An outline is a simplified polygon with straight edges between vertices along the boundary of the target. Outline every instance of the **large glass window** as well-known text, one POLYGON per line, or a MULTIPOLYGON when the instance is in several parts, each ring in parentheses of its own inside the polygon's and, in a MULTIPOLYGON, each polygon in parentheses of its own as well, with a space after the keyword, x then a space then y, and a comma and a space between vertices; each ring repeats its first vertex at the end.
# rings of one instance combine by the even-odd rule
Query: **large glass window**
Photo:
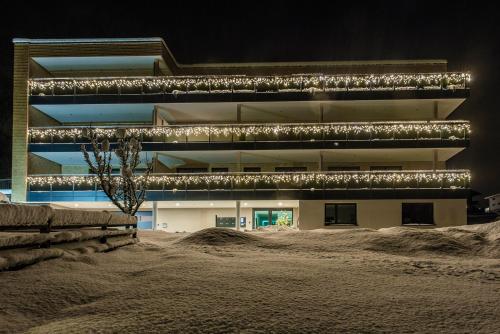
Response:
POLYGON ((254 228, 258 228, 277 225, 280 226, 293 226, 293 209, 280 209, 267 209, 253 209, 254 215, 254 228))
POLYGON ((326 203, 325 206, 325 225, 348 224, 354 225, 357 224, 357 215, 356 213, 357 209, 357 205, 354 203, 326 203))
POLYGON ((433 207, 433 203, 402 203, 402 225, 434 225, 433 207))

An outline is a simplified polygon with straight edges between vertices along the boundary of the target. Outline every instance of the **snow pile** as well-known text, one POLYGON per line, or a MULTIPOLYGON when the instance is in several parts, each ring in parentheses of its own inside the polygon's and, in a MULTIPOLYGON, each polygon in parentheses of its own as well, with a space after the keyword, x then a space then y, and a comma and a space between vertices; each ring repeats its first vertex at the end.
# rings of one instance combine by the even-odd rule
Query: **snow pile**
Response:
POLYGON ((406 253, 435 252, 444 255, 480 255, 490 257, 500 257, 500 221, 488 224, 476 225, 430 229, 423 229, 399 227, 380 229, 378 233, 373 235, 372 239, 368 240, 366 249, 390 252, 391 253, 406 253))
POLYGON ((280 225, 270 225, 272 226, 261 227, 257 228, 258 231, 267 232, 288 231, 296 231, 298 230, 290 226, 280 225))
POLYGON ((188 244, 199 245, 215 245, 219 246, 239 244, 257 244, 261 242, 260 238, 254 235, 226 228, 208 228, 191 234, 181 239, 179 242, 188 244))
POLYGON ((16 204, 0 203, 0 226, 47 226, 49 220, 54 210, 50 206, 44 205, 20 205, 16 204))
MULTIPOLYGON (((96 254, 114 245, 103 245, 93 239, 61 250, 65 253, 57 259, 36 264, 20 270, 0 272, 0 332, 13 333, 316 333, 497 333, 500 314, 497 291, 500 287, 500 260, 467 252, 454 256, 442 256, 448 252, 429 250, 411 253, 432 240, 456 243, 470 249, 469 239, 461 239, 460 235, 480 235, 479 247, 491 244, 496 226, 450 228, 445 230, 392 229, 380 231, 365 229, 248 233, 242 244, 233 242, 240 239, 242 233, 221 229, 193 234, 199 236, 194 240, 183 233, 169 233, 161 231, 138 231, 142 242, 132 247, 124 247, 106 254, 96 254), (285 246, 272 248, 254 247, 254 240, 285 246), (398 238, 403 239, 399 248, 379 245, 383 241, 392 246, 398 238), (231 240, 222 247, 206 243, 212 241, 231 240), (376 244, 382 251, 366 250, 376 244)), ((39 255, 51 256, 42 248, 39 255)), ((113 239, 115 245, 123 241, 113 239)))

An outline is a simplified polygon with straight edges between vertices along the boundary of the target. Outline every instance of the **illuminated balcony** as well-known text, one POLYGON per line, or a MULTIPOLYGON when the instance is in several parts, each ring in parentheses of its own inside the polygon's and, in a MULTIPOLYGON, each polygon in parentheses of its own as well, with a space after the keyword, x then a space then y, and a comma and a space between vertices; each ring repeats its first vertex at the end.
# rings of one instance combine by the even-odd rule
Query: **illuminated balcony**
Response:
MULTIPOLYGON (((184 200, 273 199, 372 198, 432 198, 436 196, 443 198, 459 198, 468 192, 471 174, 465 170, 420 170, 418 171, 379 171, 323 172, 257 173, 153 174, 146 180, 141 176, 137 177, 139 183, 145 181, 148 185, 147 200, 184 200)), ((106 200, 105 194, 101 191, 96 177, 87 175, 35 175, 27 178, 29 201, 83 201, 106 200)))
POLYGON ((29 83, 30 104, 59 103, 160 102, 197 102, 289 100, 370 99, 460 97, 466 97, 470 82, 470 73, 441 73, 351 75, 329 75, 311 74, 276 76, 205 76, 135 77, 77 78, 53 78, 31 79, 29 83))
MULTIPOLYGON (((109 138, 112 142, 122 137, 133 136, 141 139, 144 151, 184 150, 285 149, 328 148, 335 149, 348 148, 421 147, 464 147, 468 145, 471 124, 467 121, 414 121, 412 122, 380 122, 346 123, 239 124, 225 125, 188 125, 133 127, 108 127, 92 128, 93 132, 104 138, 109 138)), ((38 152, 79 151, 81 143, 88 143, 89 127, 50 127, 46 128, 29 128, 30 152, 38 152)))

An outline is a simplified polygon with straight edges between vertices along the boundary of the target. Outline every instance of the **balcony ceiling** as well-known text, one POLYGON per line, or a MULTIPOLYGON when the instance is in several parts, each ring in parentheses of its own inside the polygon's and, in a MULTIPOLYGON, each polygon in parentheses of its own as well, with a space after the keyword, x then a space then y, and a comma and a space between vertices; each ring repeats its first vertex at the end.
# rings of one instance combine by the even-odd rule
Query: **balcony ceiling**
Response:
MULTIPOLYGON (((165 208, 176 209, 198 208, 215 209, 226 208, 231 209, 235 209, 235 201, 229 201, 224 201, 161 201, 157 202, 157 206, 161 209, 165 208), (181 205, 176 206, 176 202, 181 205), (213 202, 213 206, 209 204, 213 202)), ((241 209, 250 208, 298 208, 299 204, 298 200, 249 200, 241 202, 241 209)), ((78 202, 78 208, 91 209, 104 209, 109 210, 115 208, 108 202, 78 202)), ((75 208, 75 202, 58 202, 55 206, 63 208, 75 208)), ((145 201, 141 208, 144 209, 152 209, 152 202, 145 201)))
POLYGON ((37 109, 61 123, 82 123, 85 125, 92 123, 120 122, 139 123, 152 123, 153 104, 105 104, 91 105, 47 105, 33 106, 37 109))
MULTIPOLYGON (((274 164, 281 164, 297 162, 310 163, 318 163, 319 155, 323 151, 323 163, 342 163, 385 162, 398 163, 405 162, 432 161, 433 155, 433 149, 427 148, 415 148, 413 149, 354 149, 332 150, 280 150, 252 151, 179 151, 158 152, 161 156, 163 163, 172 167, 182 166, 184 161, 195 162, 206 164, 236 164, 239 152, 241 152, 241 164, 247 164, 274 164)), ((85 165, 81 152, 38 152, 32 153, 62 165, 85 165)), ((464 148, 441 148, 437 149, 439 161, 445 161, 460 152, 464 148)), ((141 152, 141 159, 151 159, 153 152, 141 152)), ((117 164, 116 158, 111 162, 117 164)))
POLYGON ((153 65, 156 59, 162 59, 162 56, 93 56, 91 57, 37 57, 31 58, 37 63, 49 72, 89 71, 94 70, 132 70, 153 69, 153 65))
POLYGON ((370 121, 395 120, 421 120, 434 119, 434 109, 436 102, 438 107, 438 119, 446 119, 465 99, 431 99, 427 100, 419 99, 403 100, 310 101, 276 102, 246 102, 242 103, 230 102, 208 103, 169 103, 153 104, 149 103, 125 104, 82 104, 60 105, 33 105, 37 109, 62 123, 89 123, 108 122, 112 123, 129 122, 150 122, 152 118, 152 112, 155 105, 161 116, 171 124, 200 123, 237 123, 237 105, 241 105, 241 122, 318 122, 320 115, 320 110, 323 109, 323 121, 329 122, 370 121))

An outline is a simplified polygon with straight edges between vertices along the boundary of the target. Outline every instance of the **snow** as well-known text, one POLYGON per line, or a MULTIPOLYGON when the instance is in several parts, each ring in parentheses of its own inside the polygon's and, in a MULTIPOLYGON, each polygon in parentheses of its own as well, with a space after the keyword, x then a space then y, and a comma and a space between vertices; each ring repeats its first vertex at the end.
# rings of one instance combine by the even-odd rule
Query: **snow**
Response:
POLYGON ((110 218, 110 214, 105 211, 87 211, 83 210, 63 209, 59 209, 57 210, 53 210, 53 215, 51 221, 51 226, 65 226, 74 225, 74 226, 90 224, 90 222, 94 225, 106 225, 110 218))
POLYGON ((52 208, 46 205, 23 205, 0 203, 0 226, 16 226, 20 225, 25 226, 47 226, 48 221, 52 214, 52 208))
POLYGON ((137 217, 121 214, 114 214, 107 211, 97 211, 70 209, 55 209, 47 205, 5 204, 0 202, 0 226, 21 226, 25 227, 44 226, 48 226, 49 220, 52 227, 65 227, 87 225, 103 225, 114 226, 128 224, 132 225, 137 223, 137 217))
POLYGON ((406 333, 498 333, 500 278, 499 238, 500 222, 483 225, 436 229, 391 228, 377 231, 368 229, 261 232, 247 233, 224 229, 210 229, 190 234, 140 231, 140 243, 105 253, 94 253, 91 239, 78 249, 63 249, 64 254, 56 259, 35 264, 21 270, 0 272, 0 332, 55 333, 109 332, 180 333, 265 333, 269 332, 292 333, 364 333, 383 332, 406 333))

